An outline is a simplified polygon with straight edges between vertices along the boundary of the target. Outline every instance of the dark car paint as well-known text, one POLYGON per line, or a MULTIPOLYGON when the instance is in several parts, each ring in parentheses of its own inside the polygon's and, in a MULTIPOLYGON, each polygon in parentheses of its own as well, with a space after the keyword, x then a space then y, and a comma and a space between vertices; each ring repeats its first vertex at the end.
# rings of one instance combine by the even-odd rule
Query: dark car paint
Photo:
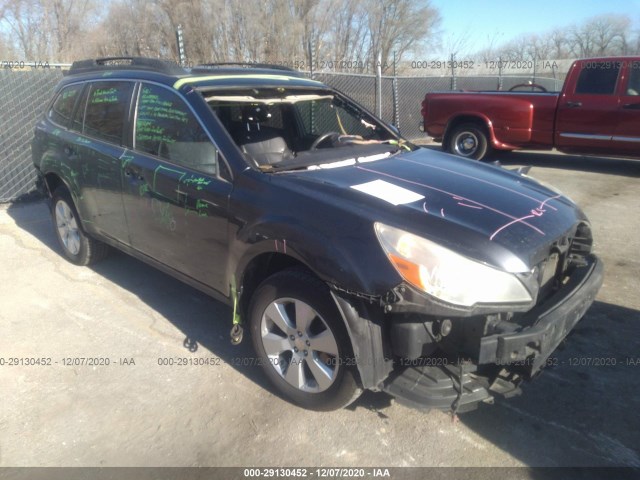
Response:
MULTIPOLYGON (((42 175, 57 175, 73 194, 84 230, 228 303, 234 303, 232 284, 241 286, 251 264, 263 254, 285 256, 303 264, 332 287, 334 297, 342 313, 357 357, 364 360, 358 366, 364 388, 377 388, 391 370, 391 354, 385 335, 381 305, 403 282, 378 243, 373 226, 374 221, 393 225, 431 239, 470 258, 504 269, 517 262, 530 269, 548 255, 554 241, 574 231, 579 223, 587 221, 581 211, 565 198, 520 175, 498 168, 422 149, 411 152, 400 151, 387 159, 331 169, 264 172, 248 162, 197 90, 256 84, 251 78, 227 80, 206 80, 181 85, 177 90, 208 131, 213 143, 219 148, 227 172, 212 176, 131 150, 133 105, 121 147, 71 132, 44 119, 37 123, 33 148, 34 162, 42 175), (349 188, 378 178, 424 196, 424 200, 398 206, 349 188), (182 180, 194 175, 208 180, 202 189, 188 188, 182 180)), ((407 308, 427 313, 467 316, 481 311, 450 308, 408 287, 413 294, 407 308)), ((148 72, 119 72, 105 77, 113 80, 150 81, 173 88, 176 78, 148 72)), ((326 87, 306 79, 273 79, 270 86, 326 87)), ((65 78, 57 88, 79 81, 102 80, 89 74, 65 78)), ((489 311, 514 310, 513 306, 487 306, 489 311)), ((520 305, 514 309, 524 311, 532 305, 520 305)))
POLYGON ((323 202, 333 200, 344 208, 356 208, 358 217, 367 214, 369 222, 378 221, 409 230, 477 260, 507 270, 510 262, 517 256, 530 269, 546 256, 549 241, 565 233, 585 218, 584 214, 566 198, 521 175, 499 168, 424 149, 411 152, 402 152, 388 159, 347 167, 289 174, 293 179, 292 188, 299 189, 303 185, 312 183, 305 188, 310 196, 326 192, 323 202), (387 202, 354 190, 348 187, 377 179, 381 179, 423 195, 424 199, 410 204, 394 206, 387 202))

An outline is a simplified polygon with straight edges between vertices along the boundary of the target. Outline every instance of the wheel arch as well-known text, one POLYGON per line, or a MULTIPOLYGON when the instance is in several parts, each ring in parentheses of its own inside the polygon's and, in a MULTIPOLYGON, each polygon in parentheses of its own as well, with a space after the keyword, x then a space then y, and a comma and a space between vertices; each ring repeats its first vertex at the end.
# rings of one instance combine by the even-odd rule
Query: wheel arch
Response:
POLYGON ((248 311, 250 300, 257 287, 267 278, 281 271, 291 268, 300 268, 317 277, 313 271, 305 264, 300 260, 288 254, 277 252, 264 252, 258 254, 248 261, 241 271, 236 273, 237 282, 237 286, 239 293, 238 306, 242 317, 246 318, 248 311))
POLYGON ((68 192, 70 192, 73 196, 73 193, 69 185, 58 173, 54 172, 49 172, 43 175, 45 187, 48 192, 49 197, 53 197, 52 196, 56 189, 62 186, 66 188, 68 192))
MULTIPOLYGON (((52 199, 54 193, 58 188, 63 187, 68 192, 76 210, 80 224, 80 228, 85 232, 92 234, 96 233, 91 227, 90 222, 87 221, 80 202, 79 192, 72 187, 72 185, 65 177, 55 170, 52 170, 42 175, 44 185, 50 199, 52 199)), ((50 201, 50 208, 54 207, 50 201)))
MULTIPOLYGON (((384 321, 382 312, 373 304, 338 290, 327 284, 329 292, 338 312, 342 323, 349 337, 348 341, 355 357, 359 383, 363 388, 378 389, 383 380, 388 376, 392 368, 384 338, 384 321)), ((307 265, 299 259, 281 252, 265 252, 255 256, 251 259, 238 277, 238 286, 240 293, 238 303, 239 310, 243 319, 248 318, 250 304, 253 293, 264 280, 281 271, 292 268, 298 268, 326 283, 307 265)))
POLYGON ((460 125, 465 124, 474 124, 483 129, 487 135, 488 142, 492 147, 495 143, 495 135, 491 120, 483 114, 475 113, 463 113, 465 114, 460 114, 451 119, 448 123, 442 141, 443 147, 447 148, 450 141, 452 132, 460 125))

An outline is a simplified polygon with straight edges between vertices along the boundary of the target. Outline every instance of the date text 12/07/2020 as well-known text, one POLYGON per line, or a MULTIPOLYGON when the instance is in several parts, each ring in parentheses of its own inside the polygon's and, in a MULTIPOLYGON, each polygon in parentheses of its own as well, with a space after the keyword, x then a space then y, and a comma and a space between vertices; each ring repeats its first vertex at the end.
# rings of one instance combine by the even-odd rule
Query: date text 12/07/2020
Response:
MULTIPOLYGON (((144 361, 130 357, 120 357, 114 358, 103 356, 96 357, 65 357, 58 359, 51 357, 0 357, 0 367, 15 367, 70 366, 104 367, 109 366, 130 366, 143 365, 144 361)), ((225 359, 215 356, 199 356, 197 357, 158 357, 155 363, 159 366, 183 367, 194 366, 202 366, 206 367, 228 365, 234 367, 257 367, 263 365, 263 360, 258 357, 236 357, 225 359)), ((544 366, 552 368, 560 366, 579 367, 601 367, 640 366, 640 357, 595 357, 577 356, 562 360, 553 356, 545 359, 544 366)), ((442 366, 452 364, 465 363, 461 358, 455 361, 442 357, 421 357, 417 359, 396 359, 399 365, 409 367, 442 366)), ((339 360, 335 359, 330 360, 332 366, 342 365, 355 366, 358 361, 354 358, 347 358, 339 360)), ((515 365, 527 367, 533 365, 534 359, 517 361, 515 365)), ((269 363, 277 365, 281 362, 277 359, 269 359, 269 363)), ((288 362, 295 363, 295 359, 288 362)))
POLYGON ((497 70, 501 71, 510 70, 532 70, 541 71, 545 70, 554 71, 558 69, 559 65, 554 61, 513 60, 507 61, 500 60, 490 61, 460 60, 418 60, 410 62, 411 69, 432 69, 436 70, 449 69, 474 70, 497 70))
POLYGON ((247 478, 305 478, 309 477, 328 478, 354 478, 377 477, 392 477, 389 468, 333 468, 329 467, 315 468, 285 468, 279 467, 277 468, 245 468, 242 475, 247 478))

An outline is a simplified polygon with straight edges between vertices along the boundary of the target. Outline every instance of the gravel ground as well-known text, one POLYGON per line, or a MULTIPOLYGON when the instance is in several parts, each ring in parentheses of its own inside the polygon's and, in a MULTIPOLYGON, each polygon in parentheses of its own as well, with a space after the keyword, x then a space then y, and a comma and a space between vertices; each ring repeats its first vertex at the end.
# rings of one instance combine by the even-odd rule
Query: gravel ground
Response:
POLYGON ((559 364, 524 387, 524 395, 461 415, 457 423, 440 411, 425 412, 404 408, 384 393, 367 393, 346 410, 320 414, 297 408, 275 396, 256 366, 249 365, 252 356, 248 340, 233 348, 228 339, 231 313, 227 307, 126 255, 117 252, 93 268, 74 267, 60 256, 45 203, 41 202, 0 206, 0 357, 6 361, 0 370, 0 466, 561 466, 640 466, 639 374, 640 361, 640 162, 523 152, 500 156, 507 165, 532 164, 531 175, 554 184, 581 205, 593 223, 597 251, 606 264, 605 283, 595 303, 556 356, 559 364), (8 366, 11 357, 52 358, 50 366, 8 366), (110 366, 66 366, 66 359, 79 357, 109 359, 110 366), (209 365, 158 365, 164 358, 209 359, 209 365))

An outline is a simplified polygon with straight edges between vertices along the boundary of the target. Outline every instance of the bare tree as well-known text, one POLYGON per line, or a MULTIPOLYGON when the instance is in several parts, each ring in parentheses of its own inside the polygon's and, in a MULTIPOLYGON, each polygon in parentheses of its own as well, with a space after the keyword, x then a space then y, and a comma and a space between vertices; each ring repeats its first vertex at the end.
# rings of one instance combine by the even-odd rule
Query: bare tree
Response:
MULTIPOLYGON (((632 32, 632 23, 629 17, 625 15, 601 15, 592 18, 580 24, 573 25, 564 29, 558 28, 542 34, 526 34, 510 41, 496 50, 496 55, 509 60, 549 59, 563 59, 579 57, 627 55, 638 51, 640 46, 640 37, 638 32, 632 32)), ((482 51, 477 53, 482 56, 487 52, 482 51)))
POLYGON ((487 36, 487 40, 488 46, 474 54, 468 55, 472 58, 476 58, 482 62, 490 62, 499 60, 502 53, 502 47, 499 46, 499 40, 504 34, 501 32, 496 32, 491 36, 487 36))
POLYGON ((15 58, 15 52, 13 46, 6 37, 6 36, 0 33, 0 58, 6 59, 10 59, 15 58))
POLYGON ((369 58, 376 62, 379 53, 384 71, 391 67, 391 58, 395 51, 397 60, 401 60, 405 53, 427 47, 429 41, 434 39, 440 20, 439 12, 429 1, 401 0, 389 0, 382 2, 375 0, 366 0, 369 31, 369 58))
POLYGON ((470 34, 470 31, 467 31, 461 35, 457 36, 451 34, 444 40, 443 49, 448 59, 452 57, 456 58, 468 52, 472 42, 470 34))
POLYGON ((621 15, 604 15, 595 18, 588 22, 587 26, 592 30, 594 38, 594 45, 597 55, 613 54, 614 55, 626 53, 631 21, 627 16, 621 15))
POLYGON ((50 51, 48 43, 48 33, 43 31, 43 14, 40 3, 36 0, 13 0, 4 4, 4 15, 2 20, 8 27, 10 37, 14 39, 16 48, 20 54, 24 55, 24 58, 35 59, 44 59, 49 58, 50 51))
POLYGON ((11 37, 15 39, 17 50, 27 58, 38 60, 51 60, 62 61, 69 60, 85 51, 87 35, 94 25, 97 14, 97 9, 94 0, 11 0, 4 5, 4 14, 2 21, 8 26, 11 37))
POLYGON ((628 53, 629 48, 631 20, 626 15, 602 15, 593 18, 580 25, 575 25, 570 28, 568 34, 568 40, 573 56, 580 57, 623 55, 628 53))
POLYGON ((550 58, 557 59, 561 59, 568 58, 570 48, 569 43, 566 32, 557 28, 553 30, 548 34, 549 40, 553 48, 550 58))
POLYGON ((53 41, 52 50, 52 54, 62 60, 69 60, 72 56, 79 51, 85 36, 88 27, 96 8, 94 3, 89 0, 42 0, 41 7, 44 14, 43 22, 45 27, 50 33, 53 41))
POLYGON ((398 61, 407 52, 424 48, 436 37, 439 14, 429 1, 409 0, 345 0, 339 3, 328 0, 260 0, 256 3, 239 0, 112 0, 101 7, 97 0, 5 0, 0 7, 0 20, 24 57, 53 59, 60 61, 95 55, 139 55, 178 58, 175 33, 180 24, 184 33, 186 55, 190 63, 229 61, 258 61, 285 62, 293 65, 308 66, 310 45, 314 59, 359 61, 372 67, 380 52, 384 66, 388 66, 395 51, 398 61))
MULTIPOLYGON (((164 35, 168 29, 166 14, 156 5, 143 0, 121 0, 111 4, 104 21, 100 25, 94 36, 97 40, 96 53, 102 56, 160 56, 162 51, 168 56, 170 56, 167 40, 164 35)), ((175 39, 171 44, 175 43, 175 39)))
POLYGON ((322 58, 322 53, 332 60, 343 60, 361 62, 367 61, 367 48, 368 28, 366 16, 366 8, 361 0, 345 0, 338 3, 326 1, 322 5, 322 10, 331 12, 332 18, 327 19, 327 27, 324 35, 318 45, 320 52, 319 58, 322 58))

